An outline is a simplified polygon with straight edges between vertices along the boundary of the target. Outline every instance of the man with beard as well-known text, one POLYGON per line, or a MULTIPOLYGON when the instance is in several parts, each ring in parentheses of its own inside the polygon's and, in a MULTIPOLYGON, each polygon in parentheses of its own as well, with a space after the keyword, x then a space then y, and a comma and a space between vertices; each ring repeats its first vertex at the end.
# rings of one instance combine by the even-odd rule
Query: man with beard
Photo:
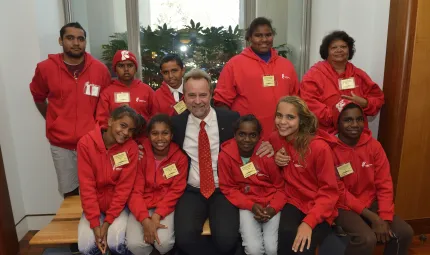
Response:
POLYGON ((106 66, 85 51, 86 43, 86 32, 79 23, 75 22, 64 25, 60 31, 59 43, 63 48, 63 53, 49 55, 47 60, 38 63, 30 87, 37 108, 46 121, 46 136, 50 143, 53 160, 57 175, 59 192, 65 197, 79 193, 78 185, 76 147, 80 138, 95 127, 95 112, 100 92, 110 84, 110 74, 106 66))

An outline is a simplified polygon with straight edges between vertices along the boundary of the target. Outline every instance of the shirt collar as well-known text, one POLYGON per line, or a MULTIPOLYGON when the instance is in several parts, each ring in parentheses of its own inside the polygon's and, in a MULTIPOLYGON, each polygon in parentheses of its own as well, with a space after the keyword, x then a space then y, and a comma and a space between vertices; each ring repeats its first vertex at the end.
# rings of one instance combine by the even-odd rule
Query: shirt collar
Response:
MULTIPOLYGON (((210 110, 208 114, 204 119, 203 121, 205 121, 206 125, 210 126, 213 125, 212 119, 213 120, 215 116, 216 118, 216 113, 214 109, 211 107, 210 106, 210 110)), ((195 123, 199 127, 202 120, 196 117, 191 113, 190 112, 190 117, 194 124, 195 123)))
POLYGON ((183 94, 183 82, 178 89, 175 89, 171 87, 168 85, 168 87, 171 93, 178 92, 183 94))

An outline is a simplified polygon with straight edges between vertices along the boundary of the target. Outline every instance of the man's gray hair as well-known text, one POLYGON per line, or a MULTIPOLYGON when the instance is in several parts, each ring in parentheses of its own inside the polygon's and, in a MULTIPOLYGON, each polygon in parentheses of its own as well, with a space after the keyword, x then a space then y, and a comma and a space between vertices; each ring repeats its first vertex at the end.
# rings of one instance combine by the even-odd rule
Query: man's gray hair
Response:
POLYGON ((183 89, 185 92, 185 85, 189 79, 193 79, 197 80, 204 79, 208 82, 209 90, 210 92, 211 90, 211 78, 209 74, 203 70, 201 69, 196 68, 189 71, 184 75, 183 79, 183 83, 184 85, 183 89))

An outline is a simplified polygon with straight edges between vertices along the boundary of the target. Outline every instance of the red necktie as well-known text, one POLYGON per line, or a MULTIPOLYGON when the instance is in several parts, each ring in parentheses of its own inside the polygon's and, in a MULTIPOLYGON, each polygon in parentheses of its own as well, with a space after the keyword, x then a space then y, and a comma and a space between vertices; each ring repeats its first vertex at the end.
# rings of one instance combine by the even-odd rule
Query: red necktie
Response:
POLYGON ((207 133, 205 129, 206 122, 202 121, 201 120, 198 141, 198 157, 199 161, 200 181, 200 191, 204 197, 208 199, 213 193, 215 189, 214 178, 213 173, 211 156, 210 145, 207 133))

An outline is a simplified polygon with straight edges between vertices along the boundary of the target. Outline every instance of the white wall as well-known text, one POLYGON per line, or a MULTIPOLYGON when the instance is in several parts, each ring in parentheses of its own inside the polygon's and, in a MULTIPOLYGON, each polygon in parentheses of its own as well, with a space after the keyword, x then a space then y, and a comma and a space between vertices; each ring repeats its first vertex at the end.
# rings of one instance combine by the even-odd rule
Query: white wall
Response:
MULTIPOLYGON (((362 0, 358 1, 352 0, 312 0, 312 7, 311 37, 310 48, 310 66, 321 59, 319 55, 319 47, 324 36, 334 30, 344 30, 355 39, 356 54, 354 56, 352 63, 367 72, 376 83, 382 87, 384 73, 389 14, 390 0, 362 0)), ((375 138, 377 136, 379 121, 379 116, 369 124, 375 138)))
MULTIPOLYGON (((45 137, 45 123, 36 108, 29 90, 29 84, 32 78, 36 64, 47 57, 47 53, 59 52, 60 48, 57 43, 59 31, 64 22, 62 0, 44 0, 43 5, 37 1, 15 0, 13 1, 2 1, 0 5, 0 22, 5 25, 6 31, 0 42, 0 109, 1 127, 0 139, 15 223, 21 220, 25 215, 36 214, 48 214, 55 213, 59 206, 61 198, 57 191, 57 181, 49 149, 49 145, 45 137)), ((34 228, 38 227, 38 223, 29 218, 22 223, 30 225, 34 228)), ((19 230, 28 230, 28 226, 18 226, 19 230)), ((18 236, 22 235, 21 231, 18 236)))

